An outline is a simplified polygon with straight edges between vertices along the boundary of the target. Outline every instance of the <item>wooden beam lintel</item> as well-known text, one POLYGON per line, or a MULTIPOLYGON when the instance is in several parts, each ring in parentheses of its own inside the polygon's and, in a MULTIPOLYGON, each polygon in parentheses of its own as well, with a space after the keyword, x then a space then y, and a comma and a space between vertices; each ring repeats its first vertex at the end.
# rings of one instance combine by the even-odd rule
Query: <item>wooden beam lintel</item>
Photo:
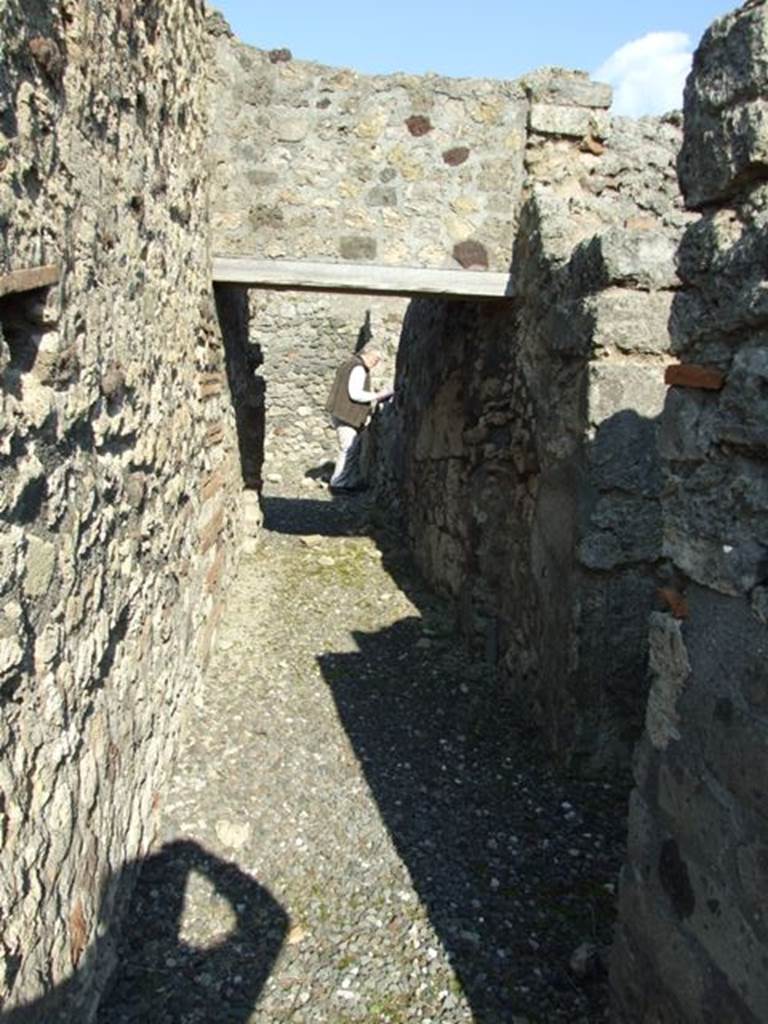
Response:
POLYGON ((55 264, 11 271, 0 275, 0 298, 10 294, 26 292, 53 285, 59 282, 61 275, 61 267, 55 264))
POLYGON ((384 265, 259 259, 220 256, 213 259, 213 280, 218 283, 239 284, 261 289, 314 291, 361 294, 382 294, 406 297, 431 297, 499 300, 511 297, 511 279, 509 274, 491 271, 423 268, 384 265))

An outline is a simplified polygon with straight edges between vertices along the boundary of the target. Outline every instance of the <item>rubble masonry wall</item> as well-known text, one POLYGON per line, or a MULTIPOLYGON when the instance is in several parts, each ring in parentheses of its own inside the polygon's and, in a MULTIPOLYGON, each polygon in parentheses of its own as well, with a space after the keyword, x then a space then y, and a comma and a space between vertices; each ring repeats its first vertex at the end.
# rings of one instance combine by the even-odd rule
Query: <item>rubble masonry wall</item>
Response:
POLYGON ((768 928, 765 896, 768 891, 768 353, 765 280, 768 196, 768 170, 764 113, 768 84, 768 15, 765 4, 750 4, 712 24, 697 50, 685 97, 685 137, 678 169, 687 204, 702 214, 684 233, 677 261, 683 288, 675 297, 673 349, 682 366, 672 375, 661 423, 661 451, 664 465, 663 546, 674 570, 672 607, 652 615, 650 639, 652 682, 644 736, 637 753, 630 819, 628 860, 621 887, 620 921, 613 961, 614 1014, 616 1022, 655 1021, 695 1024, 712 1020, 754 1024, 768 1019, 768 928))
POLYGON ((88 1020, 112 958, 111 930, 136 863, 154 838, 163 787, 184 709, 194 699, 235 549, 240 470, 224 352, 210 284, 206 180, 205 14, 200 0, 151 0, 143 5, 66 0, 59 4, 9 0, 0 14, 0 225, 0 592, 0 957, 0 1003, 6 1012, 27 1005, 25 1020, 88 1020), (43 265, 55 267, 41 287, 20 272, 43 265))
POLYGON ((681 132, 675 120, 615 121, 603 139, 529 130, 525 186, 513 261, 514 301, 505 304, 414 302, 407 317, 398 356, 396 409, 382 420, 380 495, 396 494, 412 549, 426 577, 454 599, 464 632, 533 712, 554 751, 572 766, 590 772, 625 770, 642 725, 647 684, 647 617, 667 576, 661 549, 661 481, 656 422, 665 394, 664 371, 669 359, 669 314, 678 283, 673 258, 680 235, 691 215, 684 213, 674 170, 681 132))

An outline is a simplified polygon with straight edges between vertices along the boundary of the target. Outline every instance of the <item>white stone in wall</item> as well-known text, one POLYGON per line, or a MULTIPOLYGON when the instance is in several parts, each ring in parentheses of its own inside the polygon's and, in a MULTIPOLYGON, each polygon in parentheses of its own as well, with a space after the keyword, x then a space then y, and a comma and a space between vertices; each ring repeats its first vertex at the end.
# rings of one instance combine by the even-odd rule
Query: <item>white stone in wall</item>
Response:
POLYGON ((629 410, 645 418, 654 419, 662 412, 667 391, 667 387, 664 381, 664 364, 653 363, 649 364, 624 362, 610 363, 592 363, 589 369, 589 422, 593 425, 598 425, 617 413, 629 410))
POLYGON ((610 118, 606 111, 596 111, 586 108, 534 103, 530 109, 528 125, 531 131, 547 135, 562 136, 581 138, 591 135, 598 139, 604 138, 610 132, 610 118))

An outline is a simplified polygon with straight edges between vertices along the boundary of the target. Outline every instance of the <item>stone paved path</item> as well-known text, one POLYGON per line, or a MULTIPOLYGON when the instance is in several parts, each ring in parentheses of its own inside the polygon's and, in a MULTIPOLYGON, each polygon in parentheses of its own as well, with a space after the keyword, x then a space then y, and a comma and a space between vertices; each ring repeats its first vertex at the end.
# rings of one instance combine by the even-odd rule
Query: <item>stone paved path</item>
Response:
POLYGON ((350 1022, 480 1024, 605 1020, 605 977, 599 968, 585 980, 569 969, 570 954, 583 942, 608 943, 623 828, 624 796, 607 786, 557 778, 541 758, 510 702, 456 641, 449 613, 420 586, 397 544, 367 537, 364 499, 330 500, 319 490, 268 498, 264 540, 257 554, 243 558, 200 706, 193 708, 166 807, 163 842, 144 866, 121 951, 121 972, 99 1015, 100 1024, 247 1024, 346 1024, 350 1022))

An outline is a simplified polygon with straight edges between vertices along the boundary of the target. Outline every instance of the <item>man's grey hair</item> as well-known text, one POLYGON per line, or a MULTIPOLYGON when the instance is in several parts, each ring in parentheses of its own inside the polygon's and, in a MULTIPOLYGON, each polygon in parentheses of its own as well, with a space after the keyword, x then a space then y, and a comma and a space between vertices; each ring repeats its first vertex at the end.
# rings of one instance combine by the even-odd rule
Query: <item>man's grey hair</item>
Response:
POLYGON ((381 354, 376 348, 366 348, 361 351, 358 354, 363 360, 367 366, 374 365, 382 359, 381 354))

